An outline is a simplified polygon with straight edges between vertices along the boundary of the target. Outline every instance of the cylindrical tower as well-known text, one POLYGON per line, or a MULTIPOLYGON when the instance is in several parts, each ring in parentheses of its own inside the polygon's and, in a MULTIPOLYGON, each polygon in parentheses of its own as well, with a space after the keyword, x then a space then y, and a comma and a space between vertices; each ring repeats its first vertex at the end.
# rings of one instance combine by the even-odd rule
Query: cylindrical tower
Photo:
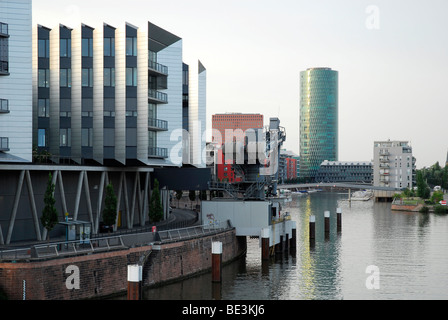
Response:
POLYGON ((338 72, 328 68, 311 68, 301 73, 300 93, 301 91, 300 106, 300 178, 313 183, 321 163, 325 160, 334 161, 338 161, 338 72))

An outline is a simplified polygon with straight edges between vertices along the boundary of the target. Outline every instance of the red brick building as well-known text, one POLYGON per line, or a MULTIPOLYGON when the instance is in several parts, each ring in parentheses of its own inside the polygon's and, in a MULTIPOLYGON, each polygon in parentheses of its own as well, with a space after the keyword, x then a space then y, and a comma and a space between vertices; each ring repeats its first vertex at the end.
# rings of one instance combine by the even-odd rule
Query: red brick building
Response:
MULTIPOLYGON (((264 119, 263 115, 259 114, 225 113, 227 114, 217 114, 212 116, 212 128, 217 131, 213 132, 212 142, 224 144, 226 141, 226 130, 231 130, 232 136, 227 138, 231 141, 244 142, 244 134, 247 129, 262 129, 264 125, 264 119), (219 131, 220 136, 216 136, 219 131)), ((228 161, 225 161, 225 157, 221 149, 218 152, 218 162, 216 165, 216 172, 218 180, 224 180, 231 182, 240 181, 243 177, 238 177, 232 169, 232 163, 228 161)))

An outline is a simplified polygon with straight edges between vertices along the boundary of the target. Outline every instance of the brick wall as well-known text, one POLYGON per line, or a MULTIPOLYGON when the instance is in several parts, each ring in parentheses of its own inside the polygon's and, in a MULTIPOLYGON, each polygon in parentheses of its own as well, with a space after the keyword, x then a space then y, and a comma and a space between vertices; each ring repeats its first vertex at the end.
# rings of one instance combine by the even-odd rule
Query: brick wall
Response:
POLYGON ((235 231, 231 230, 222 234, 175 243, 163 245, 156 249, 149 246, 111 252, 42 261, 10 263, 0 263, 0 286, 6 293, 10 300, 21 300, 23 293, 23 280, 26 280, 26 300, 71 300, 91 298, 97 298, 118 293, 124 293, 127 289, 127 265, 137 263, 142 255, 152 250, 143 270, 143 282, 144 286, 160 284, 172 281, 198 273, 208 271, 211 267, 211 244, 214 240, 223 242, 223 262, 231 261, 246 251, 246 239, 235 237, 235 231), (66 286, 67 280, 71 281, 72 271, 66 269, 70 266, 76 266, 79 270, 79 280, 80 289, 69 290, 66 286))

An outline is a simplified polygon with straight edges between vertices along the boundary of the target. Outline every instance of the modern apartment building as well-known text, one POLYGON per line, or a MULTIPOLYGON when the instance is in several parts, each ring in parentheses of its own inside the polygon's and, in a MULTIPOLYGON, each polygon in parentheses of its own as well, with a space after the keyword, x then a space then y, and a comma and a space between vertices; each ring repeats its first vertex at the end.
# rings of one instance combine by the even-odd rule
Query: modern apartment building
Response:
POLYGON ((368 161, 326 161, 328 160, 322 162, 317 174, 316 178, 316 182, 325 182, 323 183, 339 182, 343 183, 348 182, 368 184, 371 184, 373 180, 373 163, 368 161))
POLYGON ((312 68, 300 73, 300 93, 301 91, 300 103, 300 178, 306 181, 314 181, 321 163, 325 160, 334 161, 338 161, 338 72, 328 68, 312 68))
POLYGON ((412 188, 416 183, 416 165, 415 167, 416 160, 412 154, 412 147, 408 141, 394 141, 389 140, 385 141, 374 141, 374 160, 373 164, 374 178, 374 185, 382 187, 403 188, 412 188))
MULTIPOLYGON (((96 27, 81 24, 73 29, 62 24, 53 29, 40 25, 34 29, 33 80, 34 142, 40 153, 48 154, 49 162, 62 163, 139 166, 140 165, 181 167, 183 162, 185 142, 182 137, 185 109, 183 102, 185 83, 182 56, 182 39, 175 35, 149 22, 142 28, 126 23, 116 27, 106 24, 96 27)), ((199 115, 205 117, 206 99, 206 69, 200 64, 199 74, 192 73, 198 80, 189 80, 190 86, 186 88, 190 103, 187 107, 190 121, 197 120, 199 115)), ((201 149, 196 138, 190 145, 191 151, 201 149)), ((205 132, 205 118, 202 125, 205 132)))
POLYGON ((32 64, 32 23, 32 5, 31 0, 1 0, 0 5, 0 163, 30 163, 32 159, 32 64))

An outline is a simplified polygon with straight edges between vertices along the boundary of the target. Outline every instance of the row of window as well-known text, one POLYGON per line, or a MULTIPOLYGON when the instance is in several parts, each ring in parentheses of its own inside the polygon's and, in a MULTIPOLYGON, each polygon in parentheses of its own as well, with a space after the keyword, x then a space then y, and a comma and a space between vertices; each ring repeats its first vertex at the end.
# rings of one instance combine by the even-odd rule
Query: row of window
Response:
MULTIPOLYGON (((50 58, 50 39, 38 39, 38 58, 50 58)), ((115 57, 115 38, 104 38, 103 53, 105 57, 115 57)), ((60 39, 60 57, 69 58, 71 57, 72 47, 72 43, 71 39, 60 39)), ((93 57, 93 38, 82 38, 82 57, 93 57)), ((126 40, 126 56, 137 56, 137 38, 133 37, 127 37, 126 40)), ((154 58, 154 53, 150 51, 150 60, 156 62, 157 58, 156 55, 154 58)))
MULTIPOLYGON (((43 88, 50 88, 50 69, 38 69, 38 87, 43 88)), ((71 69, 60 69, 60 87, 72 87, 72 73, 71 69)), ((115 87, 115 68, 104 68, 104 79, 103 83, 105 87, 115 87)), ((82 68, 82 87, 93 87, 93 68, 82 68)), ((137 76, 138 78, 137 68, 126 68, 126 86, 137 86, 137 76)))

